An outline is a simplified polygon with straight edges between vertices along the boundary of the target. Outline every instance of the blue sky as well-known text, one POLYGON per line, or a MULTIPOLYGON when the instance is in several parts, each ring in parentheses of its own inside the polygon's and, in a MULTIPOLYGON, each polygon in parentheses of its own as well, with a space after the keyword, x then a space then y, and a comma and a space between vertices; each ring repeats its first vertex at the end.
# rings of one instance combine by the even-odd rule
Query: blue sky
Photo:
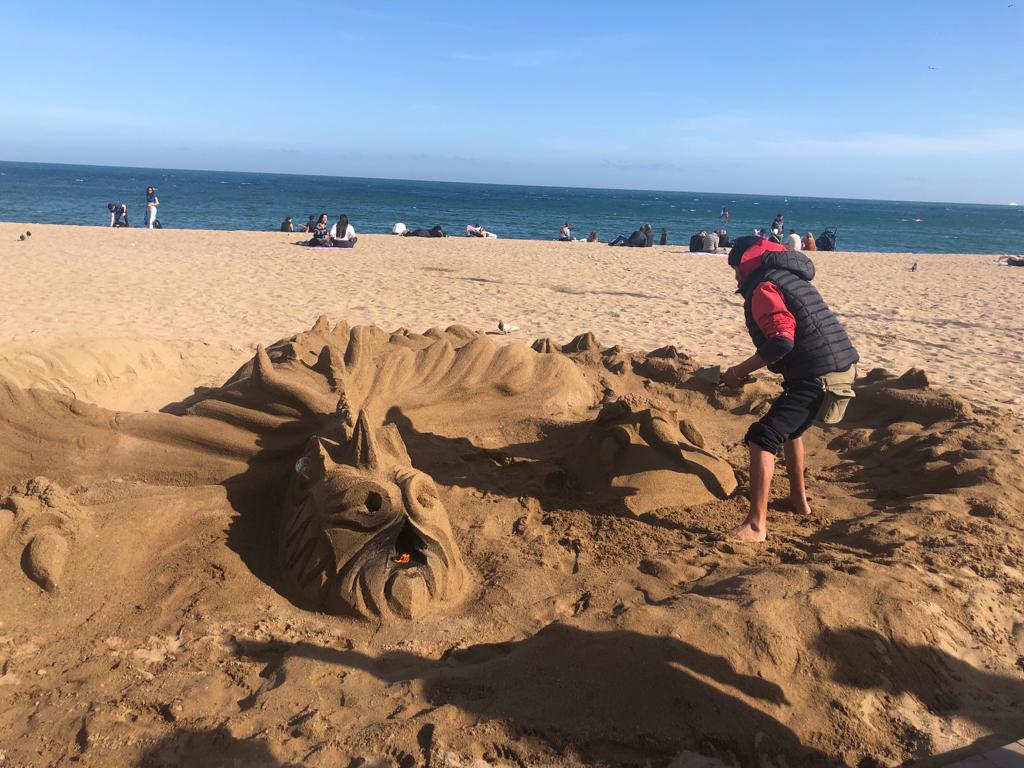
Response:
POLYGON ((1024 2, 1009 8, 1010 0, 779 1, 622 2, 262 2, 103 3, 32 0, 0 5, 0 70, 8 74, 0 95, 0 159, 536 184, 1001 203, 1024 198, 1024 2))

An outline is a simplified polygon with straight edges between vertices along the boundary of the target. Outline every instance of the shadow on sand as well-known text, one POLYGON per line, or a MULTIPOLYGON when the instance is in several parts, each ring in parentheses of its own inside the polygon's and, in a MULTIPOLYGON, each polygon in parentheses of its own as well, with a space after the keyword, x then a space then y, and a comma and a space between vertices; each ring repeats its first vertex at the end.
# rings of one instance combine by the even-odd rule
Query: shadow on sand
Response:
POLYGON ((138 768, 162 768, 166 767, 211 768, 298 768, 300 764, 282 762, 275 758, 264 743, 255 739, 241 740, 233 737, 224 727, 208 731, 186 730, 176 731, 145 752, 137 764, 138 768))
MULTIPOLYGON (((872 629, 859 628, 823 632, 816 643, 818 652, 834 664, 833 679, 840 684, 866 690, 878 690, 891 695, 910 694, 933 714, 939 716, 956 716, 971 721, 992 734, 978 742, 974 747, 989 749, 1019 739, 1024 733, 1024 677, 1011 677, 980 670, 940 649, 929 645, 902 645, 891 641, 872 629)), ((1024 656, 1017 662, 1024 665, 1024 656)))
POLYGON ((784 756, 789 765, 814 766, 837 765, 821 753, 801 744, 795 733, 776 718, 789 715, 789 703, 782 688, 775 683, 737 672, 727 659, 707 653, 674 637, 652 636, 629 631, 589 631, 557 623, 524 640, 474 646, 452 651, 436 661, 403 651, 388 651, 376 659, 355 650, 338 650, 307 643, 290 644, 241 641, 238 645, 240 655, 266 663, 269 654, 278 656, 269 664, 278 665, 282 655, 299 656, 363 671, 388 684, 420 680, 431 707, 451 705, 486 720, 508 721, 518 730, 541 734, 554 745, 574 744, 593 761, 622 764, 623 756, 668 759, 686 749, 751 765, 784 756))

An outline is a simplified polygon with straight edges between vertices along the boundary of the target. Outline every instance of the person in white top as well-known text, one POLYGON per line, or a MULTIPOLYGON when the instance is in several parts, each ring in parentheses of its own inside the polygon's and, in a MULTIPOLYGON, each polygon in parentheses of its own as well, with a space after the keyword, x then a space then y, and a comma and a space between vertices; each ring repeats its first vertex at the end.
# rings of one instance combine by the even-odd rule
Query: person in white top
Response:
POLYGON ((802 247, 802 242, 800 236, 791 228, 785 243, 787 249, 793 251, 800 251, 802 247))
POLYGON ((397 235, 404 235, 407 230, 406 225, 402 222, 396 222, 393 226, 392 230, 392 234, 397 235))
POLYGON ((331 229, 330 234, 333 246, 343 248, 353 248, 357 241, 354 230, 348 219, 347 215, 341 214, 337 223, 331 229))

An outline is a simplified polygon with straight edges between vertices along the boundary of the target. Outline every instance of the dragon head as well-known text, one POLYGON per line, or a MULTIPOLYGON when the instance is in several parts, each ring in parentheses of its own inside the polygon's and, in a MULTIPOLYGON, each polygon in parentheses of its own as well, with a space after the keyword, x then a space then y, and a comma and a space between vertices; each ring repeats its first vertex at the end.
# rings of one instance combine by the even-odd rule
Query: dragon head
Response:
POLYGON ((297 463, 278 521, 278 542, 281 566, 288 586, 303 603, 332 614, 354 614, 367 618, 415 618, 461 598, 470 581, 455 542, 447 511, 431 478, 413 467, 396 426, 370 427, 366 412, 360 412, 353 425, 345 418, 338 439, 314 437, 297 463))

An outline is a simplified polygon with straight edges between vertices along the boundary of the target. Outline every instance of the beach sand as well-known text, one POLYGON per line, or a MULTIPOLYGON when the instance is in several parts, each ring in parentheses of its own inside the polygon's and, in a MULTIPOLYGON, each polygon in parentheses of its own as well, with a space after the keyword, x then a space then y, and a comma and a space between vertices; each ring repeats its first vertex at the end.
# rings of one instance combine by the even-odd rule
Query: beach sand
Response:
MULTIPOLYGON (((9 343, 29 341, 37 355, 52 343, 83 345, 140 338, 139 352, 150 339, 192 344, 181 351, 190 359, 204 346, 205 367, 217 356, 224 361, 203 384, 212 384, 243 361, 255 346, 302 328, 321 313, 350 323, 419 330, 456 323, 491 331, 501 318, 520 327, 513 338, 528 341, 543 336, 566 340, 586 329, 604 344, 646 351, 671 343, 711 364, 737 362, 751 351, 732 274, 723 257, 688 253, 683 245, 637 250, 596 244, 454 238, 439 240, 363 235, 354 250, 307 249, 296 245, 302 234, 90 228, 0 224, 0 253, 5 269, 5 305, 0 321, 0 353, 9 369, 25 354, 9 343), (34 234, 22 243, 17 236, 29 228, 34 234)), ((993 256, 818 253, 816 285, 843 320, 862 357, 861 368, 883 367, 898 373, 915 366, 976 403, 1020 406, 1024 401, 1024 326, 1018 316, 1024 270, 995 267, 993 256)), ((172 376, 165 346, 152 363, 163 382, 172 376)), ((95 392, 96 367, 77 362, 95 392)), ((185 384, 198 370, 190 365, 178 381, 185 384)), ((45 379, 46 361, 31 362, 45 379)), ((69 386, 74 373, 57 365, 69 386)), ((17 376, 23 384, 31 380, 31 369, 17 376)), ((112 360, 99 351, 100 368, 112 360)))
MULTIPOLYGON (((640 251, 583 244, 362 236, 355 250, 311 250, 294 245, 302 235, 100 229, 0 224, 0 256, 8 276, 0 325, 0 490, 0 561, 0 766, 484 766, 669 765, 682 767, 892 765, 962 747, 990 734, 1024 734, 1024 480, 1020 325, 1014 320, 1022 271, 991 267, 992 257, 818 253, 818 286, 851 330, 865 373, 844 424, 807 435, 810 518, 773 504, 767 543, 748 547, 719 537, 744 516, 747 475, 743 432, 779 391, 770 375, 733 392, 716 388, 706 369, 750 354, 726 259, 667 247, 640 251), (501 318, 522 328, 510 336, 491 335, 501 318)), ((785 473, 778 472, 772 496, 785 499, 785 473)))

